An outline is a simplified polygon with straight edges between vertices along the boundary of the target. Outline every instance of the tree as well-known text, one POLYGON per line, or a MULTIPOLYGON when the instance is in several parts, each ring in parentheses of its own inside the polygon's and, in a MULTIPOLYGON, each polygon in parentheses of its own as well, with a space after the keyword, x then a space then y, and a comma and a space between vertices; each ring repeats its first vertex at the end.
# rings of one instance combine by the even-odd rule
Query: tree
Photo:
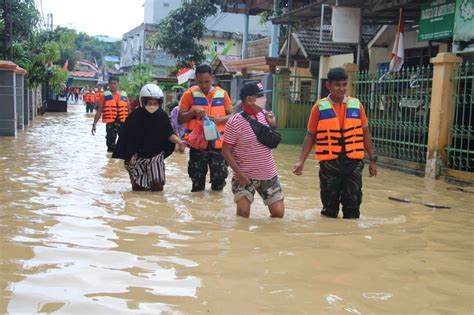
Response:
POLYGON ((18 53, 19 46, 27 42, 33 35, 40 20, 40 16, 38 11, 36 8, 34 0, 3 0, 0 6, 0 58, 5 59, 15 59, 14 50, 15 48, 18 53))
POLYGON ((120 78, 120 86, 129 96, 131 100, 138 95, 140 90, 142 86, 148 83, 153 83, 153 72, 156 68, 150 64, 142 64, 139 66, 132 66, 130 72, 125 76, 120 78))
POLYGON ((177 59, 179 67, 188 67, 190 62, 201 63, 205 58, 204 51, 206 47, 198 43, 203 37, 206 31, 205 22, 207 18, 216 14, 223 1, 221 0, 192 0, 183 2, 182 6, 175 10, 171 11, 169 15, 159 24, 159 30, 156 36, 156 44, 160 47, 167 53, 173 56, 177 59))

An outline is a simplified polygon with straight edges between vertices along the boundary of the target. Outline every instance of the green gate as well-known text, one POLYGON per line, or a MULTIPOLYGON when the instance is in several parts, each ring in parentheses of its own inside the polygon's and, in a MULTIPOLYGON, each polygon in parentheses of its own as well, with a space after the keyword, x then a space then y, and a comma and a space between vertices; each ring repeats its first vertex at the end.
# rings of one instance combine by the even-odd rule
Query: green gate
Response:
POLYGON ((310 114, 312 108, 317 99, 317 80, 311 77, 297 76, 291 76, 278 74, 274 76, 274 84, 272 104, 272 108, 277 119, 277 125, 282 136, 283 143, 302 144, 307 128, 307 124, 310 114))
POLYGON ((404 68, 400 72, 392 73, 380 73, 358 72, 354 74, 355 97, 359 98, 363 104, 368 118, 374 144, 377 153, 381 156, 424 164, 426 163, 429 116, 431 97, 432 76, 433 72, 431 67, 404 68))
POLYGON ((474 106, 473 96, 474 78, 474 68, 473 63, 465 63, 455 67, 452 75, 453 95, 451 106, 450 121, 450 134, 449 136, 450 142, 446 149, 448 154, 447 163, 447 167, 451 169, 463 171, 474 172, 474 136, 473 132, 474 106))

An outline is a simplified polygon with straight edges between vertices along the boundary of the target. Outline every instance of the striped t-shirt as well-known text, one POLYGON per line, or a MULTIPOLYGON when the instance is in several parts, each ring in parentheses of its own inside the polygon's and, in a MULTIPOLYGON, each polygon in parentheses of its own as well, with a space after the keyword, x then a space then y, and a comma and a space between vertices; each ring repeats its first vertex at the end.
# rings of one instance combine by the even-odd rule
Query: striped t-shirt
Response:
MULTIPOLYGON (((225 127, 224 138, 224 142, 232 146, 232 154, 240 170, 251 179, 266 180, 273 178, 277 175, 277 171, 274 159, 272 154, 272 150, 259 142, 249 123, 241 114, 237 113, 230 117, 225 127)), ((258 121, 268 126, 265 116, 263 112, 259 112, 256 116, 258 121)), ((251 119, 255 117, 254 115, 251 119)))

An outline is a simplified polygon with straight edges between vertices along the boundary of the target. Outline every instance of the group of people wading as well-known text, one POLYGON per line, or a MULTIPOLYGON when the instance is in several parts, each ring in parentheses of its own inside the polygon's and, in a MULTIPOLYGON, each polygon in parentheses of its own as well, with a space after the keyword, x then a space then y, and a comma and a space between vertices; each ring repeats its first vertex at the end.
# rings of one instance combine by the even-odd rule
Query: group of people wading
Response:
MULTIPOLYGON (((240 91, 242 111, 234 113, 231 99, 225 90, 213 84, 214 80, 211 68, 204 64, 195 68, 196 85, 189 88, 180 98, 177 123, 185 126, 184 137, 178 136, 173 128, 168 115, 163 109, 163 92, 156 84, 148 84, 142 87, 139 97, 140 107, 130 112, 127 94, 119 89, 118 78, 109 78, 109 90, 104 93, 103 101, 98 102, 97 112, 92 127, 92 134, 96 133, 96 125, 101 116, 106 126, 106 136, 107 148, 114 158, 123 159, 134 191, 162 191, 165 184, 165 159, 173 153, 176 145, 189 147, 188 174, 192 183, 191 192, 205 191, 206 177, 209 170, 212 191, 223 191, 228 175, 228 165, 234 171, 231 183, 237 215, 247 217, 256 191, 261 196, 272 217, 283 217, 285 209, 283 193, 271 147, 256 134, 255 125, 271 130, 276 129, 275 114, 265 109, 267 90, 258 82, 247 82, 240 91), (214 122, 218 137, 197 147, 189 140, 203 125, 204 120, 214 122)), ((314 104, 308 122, 307 132, 298 161, 293 168, 294 175, 301 175, 308 155, 314 149, 316 158, 319 162, 320 193, 323 206, 320 215, 336 218, 342 203, 343 218, 359 218, 362 198, 362 171, 366 152, 369 160, 369 176, 377 176, 377 157, 374 150, 366 116, 363 106, 359 100, 346 95, 348 75, 343 68, 335 68, 328 71, 326 87, 331 92, 327 97, 320 99, 314 104)))

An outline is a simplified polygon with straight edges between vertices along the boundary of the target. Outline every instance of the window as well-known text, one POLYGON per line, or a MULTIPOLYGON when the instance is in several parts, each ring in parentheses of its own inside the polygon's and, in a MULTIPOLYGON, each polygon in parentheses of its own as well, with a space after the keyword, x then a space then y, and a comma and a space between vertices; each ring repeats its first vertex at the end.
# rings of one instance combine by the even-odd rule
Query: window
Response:
POLYGON ((430 58, 436 56, 439 50, 439 46, 433 46, 431 50, 431 57, 430 54, 430 48, 428 47, 419 48, 411 49, 405 49, 405 58, 404 62, 403 67, 426 66, 430 65, 430 58))

